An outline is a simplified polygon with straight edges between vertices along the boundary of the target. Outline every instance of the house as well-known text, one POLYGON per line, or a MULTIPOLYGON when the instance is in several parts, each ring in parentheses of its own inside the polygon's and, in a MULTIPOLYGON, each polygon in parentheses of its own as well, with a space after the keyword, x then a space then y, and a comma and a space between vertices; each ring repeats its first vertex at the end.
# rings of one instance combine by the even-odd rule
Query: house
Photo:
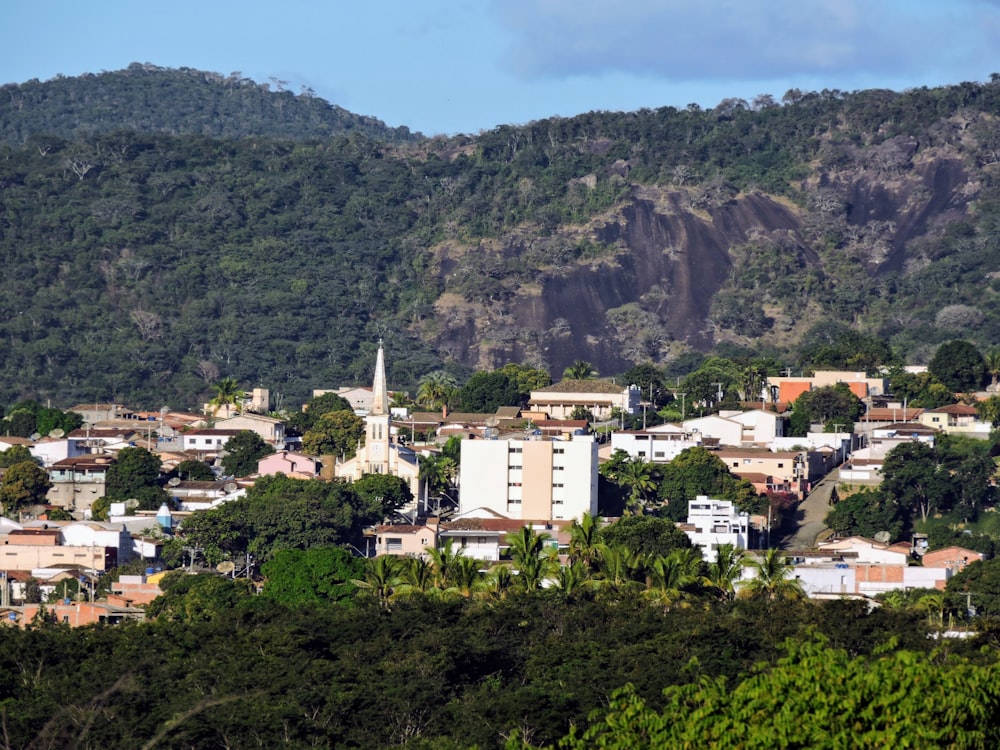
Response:
MULTIPOLYGON (((333 464, 334 476, 354 482, 367 474, 387 474, 399 477, 407 483, 418 507, 424 499, 424 490, 419 478, 419 468, 417 453, 394 438, 392 418, 389 406, 385 372, 385 361, 382 341, 380 339, 376 360, 373 387, 373 400, 365 420, 365 440, 354 457, 333 464)), ((336 460, 332 457, 326 460, 336 460)))
POLYGON ((822 456, 816 456, 811 465, 810 455, 816 452, 802 451, 773 451, 757 448, 722 448, 714 453, 724 462, 731 473, 739 477, 751 475, 756 479, 761 475, 766 477, 766 490, 778 492, 797 494, 800 498, 804 498, 810 487, 810 482, 825 475, 822 456))
POLYGON ((925 410, 920 416, 920 423, 926 427, 938 429, 948 434, 957 434, 986 439, 988 438, 993 428, 991 422, 979 421, 977 408, 967 404, 953 404, 937 408, 925 410))
POLYGON ((716 562, 718 546, 725 544, 731 545, 736 549, 743 550, 748 548, 750 528, 748 513, 738 513, 733 502, 713 499, 706 496, 697 496, 695 500, 689 500, 687 522, 679 525, 694 545, 701 549, 703 557, 710 564, 716 562))
POLYGON ((454 550, 467 557, 488 562, 497 562, 508 557, 509 544, 508 537, 513 534, 517 534, 525 527, 532 529, 538 534, 548 534, 546 545, 557 551, 568 548, 570 521, 506 519, 487 508, 479 508, 459 515, 449 521, 441 523, 438 529, 438 546, 444 546, 450 542, 454 550))
POLYGON ((133 411, 119 404, 109 403, 92 403, 88 404, 79 404, 71 407, 65 411, 80 414, 83 419, 84 428, 100 422, 129 418, 133 415, 133 411))
MULTIPOLYGON (((58 525, 47 528, 30 528, 16 529, 0 536, 0 570, 27 570, 62 565, 69 565, 103 572, 119 565, 120 545, 108 546, 98 543, 66 544, 58 525)), ((129 537, 126 555, 131 553, 131 538, 129 537)))
POLYGON ((409 557, 425 557, 427 548, 435 548, 437 544, 437 531, 436 527, 424 524, 411 525, 407 524, 387 524, 375 526, 375 543, 374 556, 393 555, 409 557))
POLYGON ((879 377, 869 378, 864 372, 842 371, 829 371, 817 370, 810 376, 793 377, 789 376, 768 377, 768 386, 771 392, 771 400, 792 403, 803 393, 823 387, 833 386, 842 383, 846 384, 854 395, 863 400, 875 396, 881 396, 887 393, 887 382, 885 378, 879 377))
POLYGON ((536 436, 530 440, 518 435, 496 440, 467 439, 461 441, 460 486, 460 513, 483 506, 508 519, 578 520, 585 513, 597 514, 598 445, 591 435, 575 435, 572 440, 557 440, 536 436))
POLYGON ((145 617, 145 610, 138 607, 118 606, 109 602, 64 601, 53 604, 24 604, 13 620, 8 619, 11 623, 25 629, 43 615, 51 622, 60 623, 73 627, 78 627, 102 623, 110 625, 119 624, 126 621, 142 621, 145 617))
POLYGON ((640 404, 640 390, 634 386, 625 387, 606 380, 576 380, 568 379, 547 387, 531 391, 528 410, 522 413, 522 417, 532 419, 572 419, 573 412, 578 408, 589 410, 596 421, 605 421, 611 418, 614 411, 620 411, 626 414, 637 414, 640 404))
POLYGON ((86 454, 57 461, 47 468, 52 485, 47 494, 46 500, 47 504, 62 508, 70 512, 78 511, 85 512, 89 511, 94 501, 105 495, 107 470, 116 462, 112 455, 98 454, 86 454))
POLYGON ((219 429, 215 428, 204 428, 185 431, 181 438, 183 451, 197 456, 202 459, 219 454, 224 448, 225 444, 243 430, 236 428, 219 429))
POLYGON ((982 555, 971 550, 955 547, 924 554, 923 565, 910 565, 912 546, 906 543, 890 544, 856 536, 820 543, 818 551, 803 552, 793 551, 789 553, 797 577, 808 595, 815 598, 827 596, 871 596, 889 591, 917 588, 934 588, 943 590, 948 580, 959 572, 970 562, 982 559, 982 555))
POLYGON ((261 476, 268 476, 280 474, 295 478, 309 479, 318 477, 320 473, 320 463, 318 459, 303 454, 290 451, 280 451, 264 457, 258 461, 257 473, 261 476))
POLYGON ((249 431, 258 434, 267 444, 279 449, 285 449, 285 432, 284 423, 278 419, 258 414, 248 412, 224 419, 218 420, 215 425, 215 429, 222 430, 249 431))
POLYGON ((735 420, 716 414, 701 417, 685 420, 682 424, 683 428, 693 434, 698 435, 699 439, 714 438, 720 445, 731 446, 743 446, 743 436, 744 428, 743 424, 735 420))
POLYGON ((690 432, 672 425, 676 429, 666 430, 655 428, 638 431, 615 431, 611 433, 611 443, 612 451, 621 450, 628 454, 631 459, 641 458, 645 462, 662 463, 670 462, 686 449, 702 445, 701 434, 690 432))

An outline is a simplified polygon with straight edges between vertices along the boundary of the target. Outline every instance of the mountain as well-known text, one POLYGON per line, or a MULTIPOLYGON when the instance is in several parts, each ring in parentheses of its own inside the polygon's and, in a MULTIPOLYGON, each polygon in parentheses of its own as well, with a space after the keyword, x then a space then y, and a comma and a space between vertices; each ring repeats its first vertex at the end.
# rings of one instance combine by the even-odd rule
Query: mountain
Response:
POLYGON ((133 62, 127 69, 72 78, 61 76, 45 82, 36 81, 0 86, 0 142, 19 146, 38 133, 71 139, 123 130, 145 133, 192 134, 224 138, 259 136, 294 139, 323 138, 350 132, 393 143, 420 139, 406 128, 391 128, 375 118, 358 115, 324 101, 304 86, 298 95, 286 89, 287 82, 272 79, 271 84, 258 84, 236 72, 227 76, 188 68, 172 69, 133 62))
POLYGON ((1000 340, 1000 188, 1000 81, 906 91, 788 92, 783 99, 726 100, 712 110, 667 108, 626 113, 597 112, 494 129, 474 137, 393 137, 352 127, 326 135, 304 133, 292 105, 337 111, 325 102, 243 84, 261 104, 239 133, 210 135, 182 103, 197 95, 222 102, 234 85, 225 77, 187 71, 137 71, 130 67, 129 101, 147 101, 155 116, 131 106, 127 118, 160 126, 148 129, 83 108, 73 130, 43 106, 37 118, 10 93, 37 86, 37 101, 96 101, 93 76, 4 88, 0 111, 0 248, 6 272, 0 283, 2 401, 31 395, 66 402, 119 397, 154 406, 193 404, 219 374, 270 387, 296 404, 313 388, 368 381, 378 337, 386 338, 390 383, 403 388, 440 366, 461 374, 520 360, 558 373, 574 359, 589 360, 604 375, 618 374, 635 362, 680 363, 689 353, 749 348, 808 366, 810 348, 849 328, 886 340, 907 361, 926 361, 940 342, 963 336, 984 348, 1000 340))

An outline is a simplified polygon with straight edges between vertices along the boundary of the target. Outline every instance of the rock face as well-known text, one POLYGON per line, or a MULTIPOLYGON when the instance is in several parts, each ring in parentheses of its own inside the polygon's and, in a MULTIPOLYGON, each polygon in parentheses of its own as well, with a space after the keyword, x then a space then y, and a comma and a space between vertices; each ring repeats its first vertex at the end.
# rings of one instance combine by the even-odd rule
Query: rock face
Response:
MULTIPOLYGON (((592 240, 610 249, 603 257, 540 270, 531 284, 520 284, 502 305, 455 314, 436 337, 437 348, 475 368, 492 368, 510 361, 529 362, 557 374, 575 359, 586 359, 604 373, 623 371, 638 361, 664 359, 664 352, 679 344, 706 351, 719 340, 719 326, 711 318, 712 301, 721 290, 740 289, 739 269, 734 263, 733 248, 749 242, 763 243, 790 260, 796 273, 810 270, 835 288, 846 258, 871 278, 906 273, 910 263, 925 264, 913 241, 931 236, 943 226, 967 216, 969 204, 978 195, 978 184, 961 159, 946 149, 922 153, 912 138, 895 138, 870 153, 852 155, 836 169, 818 169, 798 186, 805 197, 802 207, 762 194, 725 195, 633 185, 633 197, 587 230, 592 240), (841 238, 829 245, 829 237, 841 238)), ((505 253, 518 252, 517 240, 509 240, 505 253)), ((808 304, 808 299, 788 302, 789 306, 808 304)))
POLYGON ((798 231, 798 218, 791 209, 764 195, 743 196, 698 213, 684 207, 684 195, 671 193, 654 200, 639 197, 622 207, 617 218, 595 231, 597 241, 620 248, 620 252, 605 260, 577 265, 562 273, 546 273, 541 280, 541 294, 521 294, 509 307, 508 330, 521 332, 515 341, 491 348, 489 356, 484 358, 480 342, 492 338, 481 326, 469 324, 449 328, 444 337, 453 351, 466 351, 468 365, 494 366, 533 355, 557 373, 577 358, 589 360, 602 372, 621 372, 639 358, 628 327, 609 321, 609 312, 630 306, 632 315, 654 316, 665 340, 683 342, 696 348, 709 348, 713 337, 705 324, 713 296, 731 273, 729 247, 746 241, 749 232, 798 231), (645 301, 652 291, 656 299, 645 301))

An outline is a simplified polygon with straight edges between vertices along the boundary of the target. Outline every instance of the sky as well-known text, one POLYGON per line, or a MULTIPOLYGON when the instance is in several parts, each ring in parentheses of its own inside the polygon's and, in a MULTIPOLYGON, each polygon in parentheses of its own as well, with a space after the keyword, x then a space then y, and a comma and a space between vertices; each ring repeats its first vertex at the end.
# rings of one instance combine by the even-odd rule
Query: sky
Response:
POLYGON ((352 0, 0 0, 0 26, 5 32, 0 54, 0 84, 121 69, 136 61, 171 68, 185 67, 246 77, 301 92, 305 86, 333 104, 429 135, 469 133, 556 116, 567 117, 595 110, 622 111, 693 104, 708 108, 732 96, 750 101, 760 93, 780 97, 793 87, 806 91, 884 88, 896 90, 985 80, 1000 69, 1000 0, 352 0))

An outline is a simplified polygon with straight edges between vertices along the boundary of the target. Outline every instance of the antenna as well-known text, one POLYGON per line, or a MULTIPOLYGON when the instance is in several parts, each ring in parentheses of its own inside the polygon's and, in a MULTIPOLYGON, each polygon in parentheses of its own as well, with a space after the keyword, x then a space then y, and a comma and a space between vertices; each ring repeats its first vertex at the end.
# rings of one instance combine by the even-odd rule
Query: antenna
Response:
POLYGON ((876 541, 884 544, 889 542, 891 535, 889 531, 884 530, 875 533, 873 538, 876 541))
POLYGON ((65 436, 65 432, 62 428, 55 428, 48 433, 48 437, 55 439, 59 439, 65 436))
POLYGON ((31 434, 30 438, 32 441, 36 441, 40 439, 41 438, 41 434, 37 432, 35 432, 31 434))
POLYGON ((216 567, 217 571, 224 574, 228 574, 232 573, 235 569, 235 562, 227 560, 219 563, 216 567))
POLYGON ((168 480, 168 485, 172 487, 178 486, 182 481, 180 477, 175 476, 168 480))
POLYGON ((230 481, 224 484, 223 488, 226 493, 230 493, 234 492, 238 489, 238 485, 234 482, 230 481))

